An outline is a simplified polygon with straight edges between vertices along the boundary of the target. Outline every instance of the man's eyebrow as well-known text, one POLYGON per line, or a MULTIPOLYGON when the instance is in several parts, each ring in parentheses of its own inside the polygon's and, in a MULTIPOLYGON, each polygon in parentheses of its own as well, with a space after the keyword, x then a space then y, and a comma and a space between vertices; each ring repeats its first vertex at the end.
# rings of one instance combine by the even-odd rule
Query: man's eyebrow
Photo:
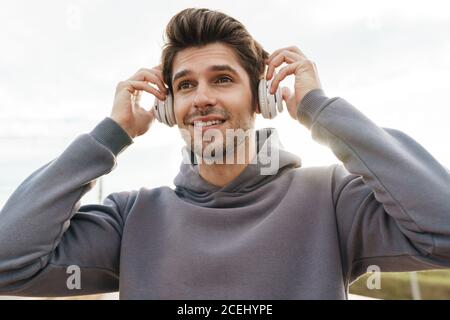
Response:
POLYGON ((230 71, 228 72, 232 73, 237 76, 238 74, 238 72, 233 68, 229 65, 213 65, 207 70, 212 72, 223 71, 230 71))
MULTIPOLYGON (((208 68, 209 73, 210 72, 225 71, 227 71, 235 75, 236 76, 238 76, 238 72, 235 69, 228 65, 214 65, 208 68)), ((172 83, 173 83, 178 79, 187 75, 191 74, 193 72, 190 70, 186 69, 176 73, 173 78, 172 83)))

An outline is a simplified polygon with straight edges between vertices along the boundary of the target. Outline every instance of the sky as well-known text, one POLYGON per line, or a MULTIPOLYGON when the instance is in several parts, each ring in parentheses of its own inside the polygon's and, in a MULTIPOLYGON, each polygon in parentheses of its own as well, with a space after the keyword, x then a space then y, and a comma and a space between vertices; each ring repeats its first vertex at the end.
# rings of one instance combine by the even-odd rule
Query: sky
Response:
MULTIPOLYGON (((107 1, 103 0, 41 1, 0 1, 0 142, 2 153, 0 160, 0 206, 19 183, 35 170, 60 154, 78 135, 88 132, 105 117, 110 115, 116 85, 143 67, 150 68, 159 63, 165 25, 174 14, 187 7, 206 7, 224 12, 240 20, 268 52, 291 45, 298 46, 317 66, 322 87, 328 96, 344 98, 380 126, 402 130, 420 143, 441 163, 450 168, 450 151, 448 147, 450 104, 447 95, 450 91, 450 4, 445 1, 234 1, 107 1)), ((105 195, 111 192, 172 184, 180 163, 182 142, 177 129, 155 123, 146 135, 136 138, 132 146, 119 156, 118 165, 104 180, 105 195)), ((256 127, 275 127, 285 148, 301 157, 303 166, 319 166, 332 164, 339 161, 328 148, 312 140, 310 132, 284 112, 273 120, 265 120, 259 115, 256 127)), ((86 197, 84 201, 95 201, 95 191, 86 197)), ((152 97, 144 95, 143 102, 151 105, 152 97)), ((281 84, 291 86, 294 80, 290 77, 281 84)))

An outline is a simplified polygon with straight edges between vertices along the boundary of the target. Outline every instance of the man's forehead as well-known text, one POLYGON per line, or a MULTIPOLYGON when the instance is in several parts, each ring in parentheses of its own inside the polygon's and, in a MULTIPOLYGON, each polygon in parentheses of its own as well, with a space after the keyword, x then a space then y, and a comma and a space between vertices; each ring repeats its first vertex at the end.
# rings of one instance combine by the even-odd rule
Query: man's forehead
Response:
POLYGON ((176 54, 173 64, 173 74, 174 76, 181 71, 188 70, 196 73, 200 73, 210 71, 215 71, 214 66, 225 66, 227 65, 239 73, 243 71, 236 54, 232 49, 224 45, 218 44, 214 44, 199 48, 188 48, 181 51, 176 54))
POLYGON ((206 56, 210 59, 237 60, 237 56, 235 51, 227 45, 219 43, 215 43, 199 47, 192 47, 186 48, 178 52, 175 57, 174 63, 185 63, 186 61, 190 61, 198 59, 204 59, 206 56))
POLYGON ((189 69, 181 69, 180 71, 176 71, 173 76, 173 82, 180 78, 197 73, 202 74, 200 73, 207 72, 205 73, 214 72, 227 72, 232 74, 237 77, 240 77, 239 73, 235 68, 228 64, 211 64, 213 65, 208 65, 200 67, 200 70, 198 69, 193 68, 189 69))

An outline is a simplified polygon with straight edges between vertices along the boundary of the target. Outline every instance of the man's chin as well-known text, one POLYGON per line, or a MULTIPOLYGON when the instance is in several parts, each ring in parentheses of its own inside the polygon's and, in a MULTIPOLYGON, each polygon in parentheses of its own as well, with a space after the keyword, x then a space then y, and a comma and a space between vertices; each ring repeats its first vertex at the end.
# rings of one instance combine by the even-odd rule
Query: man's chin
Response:
POLYGON ((210 158, 218 156, 224 156, 226 153, 226 147, 223 142, 224 141, 216 141, 212 142, 203 142, 201 146, 199 145, 195 145, 194 150, 195 154, 200 157, 205 158, 210 158))
POLYGON ((225 124, 231 124, 226 122, 222 125, 216 127, 218 128, 213 128, 206 130, 200 130, 192 127, 184 132, 190 136, 185 138, 189 152, 194 153, 199 160, 207 160, 206 162, 224 163, 229 161, 234 158, 234 154, 238 148, 242 150, 239 146, 247 140, 249 132, 241 128, 228 128, 225 124))

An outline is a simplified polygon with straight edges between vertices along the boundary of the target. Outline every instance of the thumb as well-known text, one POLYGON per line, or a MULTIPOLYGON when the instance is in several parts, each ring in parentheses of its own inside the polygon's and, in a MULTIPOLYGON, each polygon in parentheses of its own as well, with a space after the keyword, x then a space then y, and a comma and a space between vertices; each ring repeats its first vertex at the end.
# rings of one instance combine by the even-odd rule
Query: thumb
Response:
POLYGON ((281 92, 282 98, 285 102, 288 107, 288 108, 295 107, 295 96, 291 91, 289 87, 282 87, 281 92))
POLYGON ((282 99, 285 101, 288 111, 292 118, 296 119, 297 118, 296 111, 296 99, 295 94, 291 92, 291 90, 287 87, 282 87, 281 91, 282 99))
POLYGON ((282 87, 281 91, 282 99, 287 102, 288 99, 291 94, 291 92, 289 88, 287 87, 282 87))

